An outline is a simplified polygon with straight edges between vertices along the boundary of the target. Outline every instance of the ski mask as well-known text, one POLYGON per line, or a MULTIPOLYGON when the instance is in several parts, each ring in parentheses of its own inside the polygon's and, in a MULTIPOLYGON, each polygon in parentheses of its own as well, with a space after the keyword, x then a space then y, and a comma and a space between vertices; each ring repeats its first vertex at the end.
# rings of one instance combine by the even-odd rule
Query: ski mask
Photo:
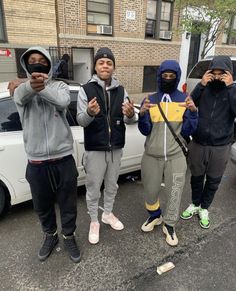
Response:
POLYGON ((35 72, 39 73, 43 73, 48 74, 50 69, 50 66, 46 66, 42 64, 38 63, 33 63, 35 64, 27 64, 27 68, 29 73, 31 74, 35 72))
POLYGON ((170 94, 171 93, 174 91, 175 91, 176 87, 176 78, 174 79, 167 79, 161 78, 161 86, 160 88, 162 92, 170 94))
POLYGON ((226 86, 225 82, 218 80, 213 80, 213 81, 208 83, 210 88, 215 91, 221 90, 225 88, 226 86))

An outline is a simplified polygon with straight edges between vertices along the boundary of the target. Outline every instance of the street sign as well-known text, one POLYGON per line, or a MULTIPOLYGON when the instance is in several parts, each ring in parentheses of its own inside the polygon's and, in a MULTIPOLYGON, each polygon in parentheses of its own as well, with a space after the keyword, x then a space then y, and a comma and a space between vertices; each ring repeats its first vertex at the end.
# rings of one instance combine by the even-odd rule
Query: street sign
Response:
POLYGON ((11 52, 9 49, 0 49, 0 56, 12 57, 11 52))

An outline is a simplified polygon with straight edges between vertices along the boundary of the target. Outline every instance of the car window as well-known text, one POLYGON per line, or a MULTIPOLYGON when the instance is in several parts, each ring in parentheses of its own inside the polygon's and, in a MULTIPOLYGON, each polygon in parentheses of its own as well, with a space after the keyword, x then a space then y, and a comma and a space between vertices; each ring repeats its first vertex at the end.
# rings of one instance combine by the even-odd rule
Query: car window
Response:
POLYGON ((18 112, 16 106, 14 102, 11 98, 3 98, 5 99, 0 99, 0 132, 13 131, 18 131, 22 130, 22 128, 18 112))
POLYGON ((71 102, 68 107, 67 112, 67 116, 66 114, 67 120, 70 126, 78 126, 77 119, 76 121, 77 107, 77 101, 78 91, 70 91, 70 94, 71 102))
POLYGON ((210 63, 210 59, 209 61, 202 61, 202 62, 200 61, 193 69, 190 73, 189 76, 189 78, 201 79, 204 74, 208 69, 210 63))

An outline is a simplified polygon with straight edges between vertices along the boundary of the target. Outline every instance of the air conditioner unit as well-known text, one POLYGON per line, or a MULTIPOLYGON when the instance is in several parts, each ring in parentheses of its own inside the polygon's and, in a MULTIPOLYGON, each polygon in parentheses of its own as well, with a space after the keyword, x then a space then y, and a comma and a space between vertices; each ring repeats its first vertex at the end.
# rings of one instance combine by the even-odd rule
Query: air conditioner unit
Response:
POLYGON ((160 31, 159 36, 160 40, 161 39, 171 40, 172 36, 172 32, 170 31, 166 31, 162 30, 164 31, 160 31))
POLYGON ((97 33, 100 34, 104 34, 111 35, 112 33, 112 26, 102 25, 97 25, 97 33))

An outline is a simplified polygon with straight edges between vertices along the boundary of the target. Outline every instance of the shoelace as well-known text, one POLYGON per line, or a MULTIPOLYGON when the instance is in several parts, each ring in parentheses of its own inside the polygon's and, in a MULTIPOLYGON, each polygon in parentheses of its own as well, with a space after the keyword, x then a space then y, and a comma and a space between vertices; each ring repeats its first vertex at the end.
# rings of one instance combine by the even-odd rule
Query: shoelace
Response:
POLYGON ((204 219, 208 219, 208 211, 204 209, 204 210, 201 211, 201 218, 204 219))

